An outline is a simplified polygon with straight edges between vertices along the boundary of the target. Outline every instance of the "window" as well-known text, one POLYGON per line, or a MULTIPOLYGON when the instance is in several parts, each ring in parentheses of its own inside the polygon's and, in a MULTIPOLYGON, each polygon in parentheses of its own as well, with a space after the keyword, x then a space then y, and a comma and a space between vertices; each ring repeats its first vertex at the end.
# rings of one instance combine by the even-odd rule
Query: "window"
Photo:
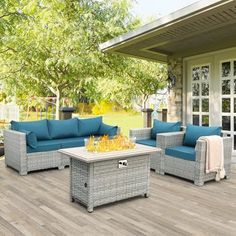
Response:
MULTIPOLYGON (((208 65, 200 65, 192 67, 192 123, 195 125, 209 126, 209 88, 210 70, 210 66, 208 65)), ((236 91, 236 86, 235 89, 236 91)))

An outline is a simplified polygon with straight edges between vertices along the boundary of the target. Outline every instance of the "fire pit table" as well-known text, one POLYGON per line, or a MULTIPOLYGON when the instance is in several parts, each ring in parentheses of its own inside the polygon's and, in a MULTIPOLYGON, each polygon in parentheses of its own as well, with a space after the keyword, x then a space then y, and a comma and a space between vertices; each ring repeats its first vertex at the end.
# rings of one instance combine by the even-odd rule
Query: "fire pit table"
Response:
POLYGON ((161 151, 161 149, 137 144, 135 148, 126 150, 107 152, 98 152, 100 153, 88 152, 84 147, 64 149, 60 149, 59 152, 63 155, 70 157, 70 195, 71 201, 76 201, 81 203, 87 207, 88 212, 93 212, 94 207, 141 195, 148 197, 149 193, 149 182, 150 160, 150 154, 161 151))

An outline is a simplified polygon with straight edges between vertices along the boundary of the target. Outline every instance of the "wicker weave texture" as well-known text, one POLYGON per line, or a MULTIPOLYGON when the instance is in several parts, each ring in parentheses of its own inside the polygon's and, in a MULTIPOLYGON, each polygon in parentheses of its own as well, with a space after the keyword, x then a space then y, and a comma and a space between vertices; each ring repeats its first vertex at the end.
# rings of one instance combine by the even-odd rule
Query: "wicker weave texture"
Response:
POLYGON ((141 140, 150 139, 151 137, 151 128, 139 128, 135 129, 131 129, 129 130, 129 134, 130 138, 135 137, 136 137, 136 140, 141 140))
POLYGON ((13 168, 18 171, 20 175, 26 175, 30 171, 39 170, 58 167, 60 169, 64 168, 64 166, 69 165, 69 158, 67 157, 64 158, 57 150, 55 151, 44 152, 28 153, 26 151, 26 134, 19 132, 10 130, 6 130, 4 133, 4 138, 5 160, 6 166, 9 166, 13 168))
MULTIPOLYGON (((130 138, 136 138, 136 140, 140 140, 151 139, 151 128, 138 128, 136 129, 130 129, 129 134, 130 138)), ((150 159, 150 169, 155 170, 156 173, 160 173, 161 165, 161 152, 157 152, 159 153, 151 154, 150 159)), ((156 145, 157 147, 159 146, 157 145, 156 145)))
POLYGON ((121 200, 144 194, 148 195, 149 183, 149 178, 150 160, 149 155, 140 156, 124 158, 128 163, 128 167, 122 168, 118 168, 118 160, 111 160, 103 161, 87 164, 79 160, 71 158, 71 199, 79 202, 87 206, 89 212, 93 211, 93 207, 94 207, 121 200))
MULTIPOLYGON (((197 141, 196 150, 196 161, 185 160, 171 156, 165 155, 165 149, 168 147, 180 146, 183 145, 183 141, 184 133, 182 132, 176 132, 178 133, 162 134, 158 135, 158 143, 160 148, 162 148, 161 164, 161 168, 160 173, 162 174, 166 173, 175 175, 184 178, 194 181, 195 185, 202 186, 206 182, 210 180, 214 180, 216 176, 216 173, 212 173, 206 174, 205 171, 206 144, 205 141, 199 140, 197 141)), ((228 178, 230 177, 231 167, 232 145, 232 137, 223 137, 224 153, 224 165, 226 173, 226 177, 228 178)))

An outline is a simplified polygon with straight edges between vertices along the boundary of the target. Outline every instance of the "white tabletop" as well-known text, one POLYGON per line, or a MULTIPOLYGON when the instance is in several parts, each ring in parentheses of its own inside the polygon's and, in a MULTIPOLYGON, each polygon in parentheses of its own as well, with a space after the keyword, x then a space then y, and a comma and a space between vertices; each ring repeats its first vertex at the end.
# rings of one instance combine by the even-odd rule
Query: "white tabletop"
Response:
POLYGON ((81 147, 62 149, 58 150, 59 152, 69 156, 69 157, 73 158, 89 163, 107 160, 122 158, 126 157, 137 156, 159 152, 162 150, 160 148, 152 147, 144 145, 136 144, 136 147, 133 149, 122 150, 118 151, 104 152, 89 152, 84 148, 86 147, 81 147))

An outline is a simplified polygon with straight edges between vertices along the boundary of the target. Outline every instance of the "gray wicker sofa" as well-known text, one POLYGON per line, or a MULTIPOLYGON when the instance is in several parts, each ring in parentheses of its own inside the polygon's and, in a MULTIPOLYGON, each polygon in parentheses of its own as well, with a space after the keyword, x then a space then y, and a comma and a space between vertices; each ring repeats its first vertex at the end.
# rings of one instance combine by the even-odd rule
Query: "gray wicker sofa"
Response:
POLYGON ((102 122, 102 117, 95 117, 97 118, 83 119, 77 119, 77 118, 66 120, 45 120, 29 122, 19 122, 11 121, 11 130, 4 130, 4 137, 5 159, 5 165, 11 167, 18 171, 20 175, 27 175, 28 172, 38 170, 53 168, 63 169, 65 166, 69 165, 69 158, 65 157, 58 152, 58 149, 84 146, 84 138, 87 138, 92 135, 97 136, 107 134, 111 136, 115 135, 119 130, 117 126, 111 126, 107 125, 102 122))

